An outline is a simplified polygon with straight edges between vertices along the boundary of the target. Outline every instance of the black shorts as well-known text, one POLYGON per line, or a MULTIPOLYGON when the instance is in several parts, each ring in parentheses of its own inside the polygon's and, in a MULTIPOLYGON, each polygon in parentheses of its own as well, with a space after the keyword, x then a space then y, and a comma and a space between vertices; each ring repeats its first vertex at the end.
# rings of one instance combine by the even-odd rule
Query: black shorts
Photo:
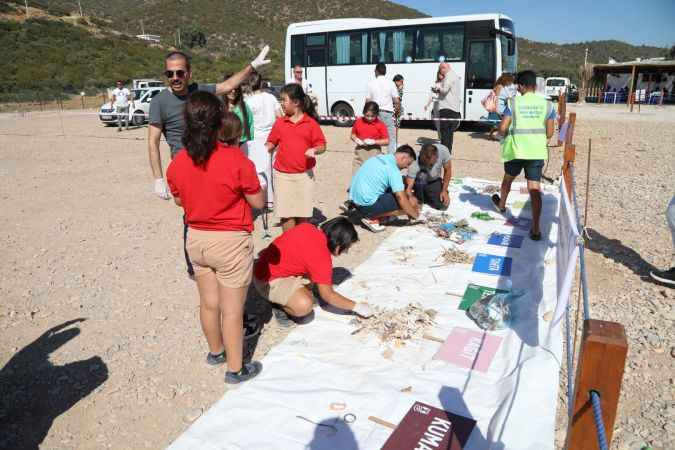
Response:
POLYGON ((380 195, 374 204, 367 206, 356 205, 356 209, 364 216, 368 218, 373 218, 385 213, 399 210, 400 208, 395 196, 392 192, 385 192, 384 194, 380 195))
POLYGON ((539 182, 541 179, 545 160, 533 160, 513 159, 515 160, 508 161, 504 163, 504 167, 505 173, 513 177, 517 177, 524 169, 525 172, 525 178, 530 181, 534 181, 539 182))

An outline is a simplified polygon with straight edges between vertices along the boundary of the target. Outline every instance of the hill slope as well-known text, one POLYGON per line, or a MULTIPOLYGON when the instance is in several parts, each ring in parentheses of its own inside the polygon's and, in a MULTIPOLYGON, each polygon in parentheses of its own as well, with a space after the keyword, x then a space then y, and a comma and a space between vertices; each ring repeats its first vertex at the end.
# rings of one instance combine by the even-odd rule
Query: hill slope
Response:
MULTIPOLYGON (((0 2, 0 43, 6 52, 7 77, 0 87, 0 101, 9 101, 33 92, 78 92, 83 89, 93 90, 108 86, 117 78, 160 77, 162 69, 160 61, 165 51, 177 44, 180 31, 182 47, 194 53, 198 78, 213 81, 247 62, 263 43, 270 43, 273 63, 265 72, 274 79, 281 79, 285 28, 291 22, 346 17, 412 18, 425 16, 418 11, 383 0, 344 0, 338 3, 314 3, 298 0, 227 0, 81 0, 85 18, 76 17, 77 0, 30 0, 31 14, 41 17, 23 20, 23 6, 19 3, 0 2), (142 31, 162 36, 161 45, 149 45, 132 37, 142 31), (190 38, 202 35, 206 41, 203 46, 190 38)), ((666 50, 658 47, 634 46, 618 41, 600 41, 566 44, 543 43, 519 38, 519 69, 533 68, 543 76, 561 75, 578 81, 578 68, 583 62, 585 47, 589 48, 589 62, 606 63, 609 57, 622 60, 666 55, 666 50)))

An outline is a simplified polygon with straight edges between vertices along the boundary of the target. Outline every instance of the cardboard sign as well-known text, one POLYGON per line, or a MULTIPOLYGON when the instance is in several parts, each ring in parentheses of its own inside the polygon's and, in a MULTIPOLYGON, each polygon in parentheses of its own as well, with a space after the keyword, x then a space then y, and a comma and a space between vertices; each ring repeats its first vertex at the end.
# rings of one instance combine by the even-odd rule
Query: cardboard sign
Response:
POLYGON ((415 402, 381 449, 384 450, 463 450, 466 443, 472 431, 476 424, 475 420, 451 413, 420 402, 415 402))
POLYGON ((469 284, 466 289, 464 293, 461 301, 458 307, 458 309, 467 311, 475 302, 488 296, 494 295, 496 293, 504 293, 508 292, 507 290, 492 288, 484 286, 473 284, 469 284))
POLYGON ((493 359, 499 348, 503 338, 485 333, 460 327, 456 327, 452 331, 442 346, 434 356, 433 359, 442 360, 460 367, 485 373, 487 372, 493 359))
POLYGON ((519 235, 511 235, 496 233, 494 233, 489 237, 488 244, 493 245, 514 248, 521 248, 523 240, 523 236, 519 235))
POLYGON ((530 219, 513 217, 506 220, 504 223, 505 226, 509 226, 514 227, 525 230, 529 230, 530 229, 532 224, 532 220, 530 219))
POLYGON ((511 276, 512 258, 494 255, 479 253, 476 257, 472 268, 473 272, 482 273, 499 276, 511 276))

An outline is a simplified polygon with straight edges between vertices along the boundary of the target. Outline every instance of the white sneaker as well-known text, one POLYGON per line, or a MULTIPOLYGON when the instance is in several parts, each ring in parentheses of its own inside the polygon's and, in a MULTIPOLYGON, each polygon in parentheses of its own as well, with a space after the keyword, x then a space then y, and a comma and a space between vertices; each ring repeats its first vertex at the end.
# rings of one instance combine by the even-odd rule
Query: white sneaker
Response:
POLYGON ((375 219, 362 218, 361 223, 368 229, 372 232, 376 233, 385 230, 384 226, 380 224, 379 220, 375 219))

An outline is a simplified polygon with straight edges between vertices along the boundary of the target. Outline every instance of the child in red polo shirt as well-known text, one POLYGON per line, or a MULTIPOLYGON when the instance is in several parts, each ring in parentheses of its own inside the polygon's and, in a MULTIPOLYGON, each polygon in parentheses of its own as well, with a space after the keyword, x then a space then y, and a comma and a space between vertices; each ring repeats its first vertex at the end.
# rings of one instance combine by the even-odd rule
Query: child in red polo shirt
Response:
POLYGON ((389 145, 389 138, 386 126, 378 117, 379 111, 379 107, 377 102, 369 101, 364 104, 363 116, 357 119, 352 127, 351 138, 356 144, 353 162, 352 174, 354 174, 363 163, 370 158, 381 154, 381 147, 389 145))
POLYGON ((326 140, 319 126, 313 102, 304 92, 300 84, 292 83, 284 86, 281 91, 281 105, 285 115, 275 122, 267 140, 266 147, 271 154, 278 145, 274 165, 274 208, 276 216, 280 218, 283 230, 287 231, 299 223, 307 221, 313 214, 314 177, 312 169, 316 164, 315 156, 326 151, 326 140))
POLYGON ((338 217, 324 223, 320 229, 309 223, 302 223, 283 233, 261 252, 254 268, 254 285, 259 294, 275 304, 274 313, 281 325, 289 325, 288 315, 295 317, 307 316, 313 308, 313 296, 307 285, 314 282, 318 287, 318 291, 322 299, 333 306, 345 310, 351 311, 364 317, 369 317, 372 313, 368 304, 363 302, 355 302, 334 291, 332 279, 332 257, 346 252, 354 242, 358 241, 358 236, 353 224, 345 217, 338 217))
POLYGON ((167 180, 176 204, 183 207, 188 227, 187 252, 195 270, 195 275, 200 296, 200 320, 210 351, 207 355, 207 362, 213 365, 223 363, 227 354, 226 384, 240 383, 256 376, 263 368, 259 361, 242 365, 244 301, 252 278, 253 256, 253 244, 252 240, 253 220, 251 208, 263 208, 264 198, 254 165, 241 151, 238 146, 242 131, 241 121, 232 113, 225 112, 222 103, 215 95, 205 92, 196 92, 189 96, 185 106, 185 129, 183 137, 184 148, 177 153, 167 169, 167 180))

